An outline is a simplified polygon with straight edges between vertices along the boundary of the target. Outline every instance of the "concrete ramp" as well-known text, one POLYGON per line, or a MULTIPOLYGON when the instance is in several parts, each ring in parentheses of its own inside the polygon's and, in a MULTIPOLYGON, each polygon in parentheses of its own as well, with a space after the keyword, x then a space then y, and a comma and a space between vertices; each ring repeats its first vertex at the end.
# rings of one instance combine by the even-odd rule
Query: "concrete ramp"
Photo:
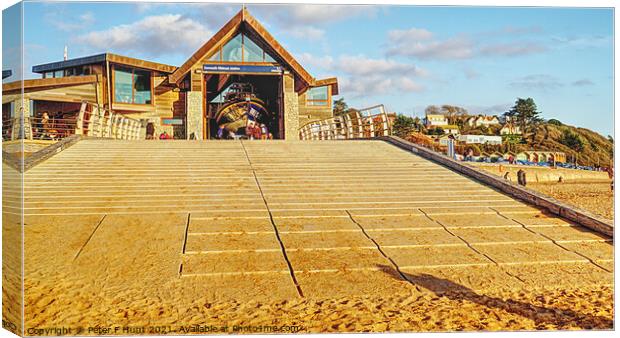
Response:
MULTIPOLYGON (((138 308, 155 298, 174 304, 178 312, 195 298, 247 300, 253 299, 330 298, 364 294, 416 293, 422 288, 451 288, 456 284, 473 290, 524 289, 563 285, 613 284, 613 246, 611 239, 559 218, 554 217, 455 172, 381 141, 318 141, 296 142, 272 141, 124 141, 84 140, 25 173, 26 285, 27 314, 36 312, 40 293, 50 292, 45 286, 54 285, 54 292, 87 300, 93 294, 113 299, 121 293, 130 298, 125 306, 138 308)), ((5 212, 18 212, 14 205, 5 205, 5 212)), ((96 304, 109 310, 118 304, 96 304)), ((69 299, 54 304, 70 307, 69 299)))

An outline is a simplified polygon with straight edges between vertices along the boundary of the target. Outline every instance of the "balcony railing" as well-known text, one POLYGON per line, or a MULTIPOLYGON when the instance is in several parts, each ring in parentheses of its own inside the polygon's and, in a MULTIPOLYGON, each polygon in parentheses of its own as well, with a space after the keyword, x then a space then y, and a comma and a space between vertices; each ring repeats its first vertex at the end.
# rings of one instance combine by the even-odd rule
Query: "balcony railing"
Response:
POLYGON ((14 118, 2 121, 2 140, 6 141, 23 139, 30 140, 60 140, 72 135, 81 135, 108 138, 131 140, 143 138, 142 125, 140 121, 126 117, 121 114, 113 113, 108 110, 93 104, 87 103, 82 103, 79 113, 72 118, 58 118, 32 117, 14 118))
POLYGON ((391 135, 391 128, 390 121, 387 114, 383 112, 377 114, 364 116, 358 112, 353 112, 347 114, 308 123, 304 125, 300 128, 300 140, 333 140, 346 139, 371 138, 391 135))

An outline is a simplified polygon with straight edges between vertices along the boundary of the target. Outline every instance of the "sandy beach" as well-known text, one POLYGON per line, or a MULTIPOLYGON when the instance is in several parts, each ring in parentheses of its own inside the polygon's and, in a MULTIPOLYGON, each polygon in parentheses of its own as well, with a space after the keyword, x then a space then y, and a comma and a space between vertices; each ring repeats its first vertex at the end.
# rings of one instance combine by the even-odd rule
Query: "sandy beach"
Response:
POLYGON ((557 199, 579 207, 613 221, 614 216, 614 195, 610 188, 610 182, 604 182, 596 181, 592 182, 582 181, 577 182, 549 183, 534 183, 528 184, 528 187, 537 191, 541 192, 557 199))

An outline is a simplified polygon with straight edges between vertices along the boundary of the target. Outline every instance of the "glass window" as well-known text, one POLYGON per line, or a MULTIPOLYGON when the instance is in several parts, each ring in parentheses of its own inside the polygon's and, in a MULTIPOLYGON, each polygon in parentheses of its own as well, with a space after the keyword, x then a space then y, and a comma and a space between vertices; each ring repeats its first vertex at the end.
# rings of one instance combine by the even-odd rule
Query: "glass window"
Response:
POLYGON ((64 70, 58 70, 54 72, 54 78, 59 78, 63 77, 64 73, 64 70))
POLYGON ((134 72, 134 87, 135 91, 134 96, 134 103, 139 104, 151 104, 151 89, 150 72, 146 71, 136 70, 134 72))
POLYGON ((132 103, 133 99, 133 92, 132 87, 133 75, 131 69, 119 68, 114 68, 114 92, 115 102, 124 103, 132 103))
POLYGON ((209 61, 220 61, 220 53, 219 48, 218 50, 214 55, 209 58, 209 61))
POLYGON ((53 78, 53 72, 47 72, 45 73, 44 74, 44 78, 53 78))
POLYGON ((244 34, 238 34, 212 55, 209 59, 209 61, 240 62, 254 62, 258 63, 263 62, 276 63, 276 61, 255 42, 244 34))
POLYGON ((326 86, 321 86, 323 87, 318 87, 312 88, 308 90, 306 95, 307 99, 307 105, 312 106, 324 106, 328 105, 328 91, 326 86))
POLYGON ((265 58, 265 62, 276 63, 276 62, 266 51, 264 54, 265 58))
POLYGON ((114 101, 121 103, 146 104, 152 104, 151 78, 151 72, 142 70, 119 67, 114 67, 114 101))
POLYGON ((244 35, 244 62, 263 62, 263 50, 255 43, 251 39, 244 35))
POLYGON ((236 36, 225 45, 222 48, 222 57, 223 55, 222 61, 237 62, 242 62, 242 38, 241 34, 239 34, 236 36))
POLYGON ((327 100, 328 96, 327 88, 328 87, 325 86, 321 87, 317 87, 309 89, 307 94, 308 100, 327 100))

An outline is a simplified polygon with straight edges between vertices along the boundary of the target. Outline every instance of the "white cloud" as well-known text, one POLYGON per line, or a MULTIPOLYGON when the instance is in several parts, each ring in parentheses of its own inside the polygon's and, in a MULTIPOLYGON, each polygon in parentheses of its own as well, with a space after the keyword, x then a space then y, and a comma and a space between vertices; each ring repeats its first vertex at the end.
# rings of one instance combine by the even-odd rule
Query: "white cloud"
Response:
MULTIPOLYGON (((512 57, 543 52, 548 49, 541 44, 531 41, 485 42, 489 39, 480 38, 490 33, 477 34, 478 39, 472 39, 469 35, 461 34, 444 39, 439 39, 430 31, 420 28, 411 28, 407 30, 393 30, 388 32, 388 55, 399 55, 421 59, 438 59, 447 60, 489 56, 497 56, 512 57)), ((513 35, 528 34, 534 32, 536 28, 508 28, 494 32, 494 34, 513 35)))
POLYGON ((366 76, 376 74, 410 76, 422 76, 426 75, 426 72, 412 64, 397 62, 393 60, 383 59, 376 59, 368 58, 362 55, 352 56, 342 55, 338 61, 338 69, 347 73, 359 76, 366 76))
POLYGON ((481 55, 504 56, 517 56, 530 54, 534 54, 546 51, 548 49, 543 45, 531 42, 522 42, 514 41, 510 43, 501 43, 489 45, 481 47, 479 51, 481 55))
POLYGON ((313 25, 341 21, 362 15, 373 16, 376 10, 374 6, 352 5, 326 5, 304 4, 297 4, 293 5, 274 5, 250 6, 250 11, 265 16, 274 16, 286 25, 313 25))
POLYGON ((551 75, 545 74, 534 74, 523 77, 517 79, 509 83, 510 87, 523 89, 534 90, 540 90, 544 91, 556 89, 565 85, 555 77, 551 75))
POLYGON ((472 114, 498 115, 500 115, 509 110, 512 105, 511 103, 500 103, 502 104, 487 105, 489 106, 481 105, 469 105, 465 106, 469 113, 472 114))
POLYGON ((74 31, 87 29, 87 28, 95 23, 95 15, 91 12, 86 12, 76 17, 68 18, 64 11, 57 12, 47 12, 44 17, 46 21, 56 28, 63 31, 74 31))
POLYGON ((422 91, 426 88, 417 81, 429 75, 427 71, 409 63, 404 63, 382 58, 370 58, 363 55, 344 55, 334 58, 328 55, 316 56, 309 53, 302 53, 295 57, 302 64, 312 67, 322 73, 338 73, 340 95, 347 97, 360 98, 364 96, 418 92, 422 91))
POLYGON ((282 34, 288 34, 299 39, 322 40, 325 36, 326 26, 333 23, 347 20, 355 17, 364 16, 371 17, 375 15, 376 9, 374 6, 351 5, 322 5, 306 4, 284 5, 257 4, 248 6, 250 13, 254 15, 265 25, 272 24, 282 31, 282 34))
POLYGON ((324 30, 311 26, 301 26, 297 27, 292 27, 288 31, 283 32, 299 39, 314 40, 319 40, 323 38, 325 34, 324 30))
POLYGON ((149 16, 130 24, 123 24, 101 31, 94 31, 78 36, 75 41, 98 49, 103 48, 123 53, 130 52, 143 52, 148 55, 153 56, 180 54, 186 55, 194 51, 211 36, 212 32, 199 22, 177 14, 165 14, 167 15, 149 16))
POLYGON ((594 85, 594 82, 589 79, 585 78, 578 80, 572 83, 573 86, 583 87, 584 86, 589 86, 594 85))
POLYGON ((418 40, 428 40, 433 37, 433 33, 425 29, 417 28, 412 28, 407 30, 393 30, 388 32, 388 38, 393 41, 400 41, 405 39, 418 40))
POLYGON ((326 55, 322 56, 318 56, 308 53, 303 53, 299 54, 296 54, 295 57, 304 67, 309 66, 315 69, 333 71, 334 60, 332 56, 326 55))
POLYGON ((412 28, 408 30, 395 30, 388 32, 388 41, 389 45, 388 54, 393 55, 400 55, 422 59, 465 59, 474 56, 474 45, 468 37, 461 35, 443 40, 432 39, 433 35, 432 33, 423 29, 416 28, 412 28))

